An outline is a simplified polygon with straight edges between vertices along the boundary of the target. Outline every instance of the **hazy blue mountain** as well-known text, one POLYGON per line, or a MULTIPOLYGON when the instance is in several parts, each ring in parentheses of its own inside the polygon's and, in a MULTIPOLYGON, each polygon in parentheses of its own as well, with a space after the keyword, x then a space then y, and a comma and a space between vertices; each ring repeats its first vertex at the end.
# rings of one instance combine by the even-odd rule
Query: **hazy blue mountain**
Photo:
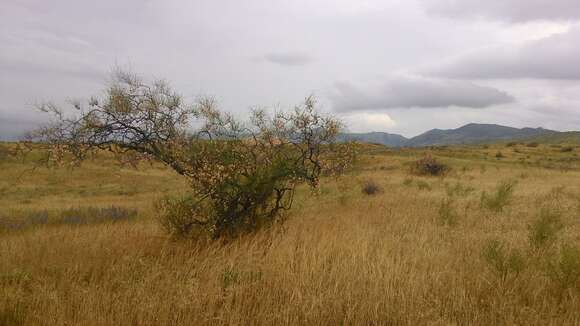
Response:
POLYGON ((433 129, 415 137, 408 139, 400 135, 378 132, 351 134, 344 134, 340 136, 340 140, 355 140, 372 143, 377 143, 393 147, 403 147, 401 146, 414 147, 443 145, 460 144, 468 144, 522 139, 534 137, 558 134, 558 132, 541 128, 517 128, 509 127, 493 124, 478 124, 472 123, 456 129, 440 130, 442 129, 433 129))
POLYGON ((344 133, 338 136, 339 141, 356 141, 368 143, 373 143, 385 145, 391 147, 399 147, 406 146, 406 143, 410 140, 405 137, 397 134, 393 134, 381 132, 371 132, 369 133, 344 133))
POLYGON ((522 128, 522 129, 492 124, 469 124, 459 128, 446 130, 434 129, 412 138, 407 142, 406 146, 430 146, 437 145, 464 144, 490 142, 505 140, 513 140, 528 138, 543 135, 557 133, 553 131, 540 128, 522 128))

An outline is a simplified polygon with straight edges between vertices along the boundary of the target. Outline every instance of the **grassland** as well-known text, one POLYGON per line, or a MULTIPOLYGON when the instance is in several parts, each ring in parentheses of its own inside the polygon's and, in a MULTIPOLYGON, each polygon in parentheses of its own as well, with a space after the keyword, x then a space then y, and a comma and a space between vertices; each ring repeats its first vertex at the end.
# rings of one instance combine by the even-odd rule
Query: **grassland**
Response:
POLYGON ((120 325, 283 324, 478 325, 580 325, 580 253, 573 248, 580 248, 580 147, 562 145, 497 144, 481 146, 391 150, 378 146, 365 146, 354 171, 338 179, 325 179, 317 196, 301 188, 289 219, 283 226, 221 244, 202 245, 191 241, 175 241, 162 232, 155 219, 154 202, 160 197, 187 189, 181 178, 159 165, 143 165, 136 169, 119 167, 112 158, 104 154, 78 168, 33 169, 32 156, 22 161, 0 156, 0 265, 0 324, 15 325, 120 325), (409 164, 429 153, 452 168, 444 178, 410 175, 409 164), (112 206, 137 211, 137 217, 72 223, 62 217, 72 210, 83 216, 112 206), (360 190, 370 181, 382 190, 368 196, 360 190), (42 214, 42 223, 22 223, 42 214), (511 188, 504 194, 498 187, 507 183, 511 188))

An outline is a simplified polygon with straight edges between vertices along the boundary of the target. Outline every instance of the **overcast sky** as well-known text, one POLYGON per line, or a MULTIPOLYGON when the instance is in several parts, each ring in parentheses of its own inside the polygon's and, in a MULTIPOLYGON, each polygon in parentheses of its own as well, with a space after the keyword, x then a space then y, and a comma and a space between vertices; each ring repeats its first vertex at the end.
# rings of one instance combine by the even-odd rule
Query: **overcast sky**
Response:
POLYGON ((145 77, 166 79, 190 101, 201 95, 215 96, 223 109, 243 117, 252 106, 287 108, 302 101, 308 94, 316 94, 323 110, 339 116, 353 132, 382 131, 413 136, 432 128, 453 128, 472 122, 571 130, 580 130, 580 3, 575 0, 198 0, 0 0, 0 138, 15 136, 32 127, 44 118, 34 110, 34 103, 50 100, 59 103, 100 93, 114 66, 127 67, 145 77))

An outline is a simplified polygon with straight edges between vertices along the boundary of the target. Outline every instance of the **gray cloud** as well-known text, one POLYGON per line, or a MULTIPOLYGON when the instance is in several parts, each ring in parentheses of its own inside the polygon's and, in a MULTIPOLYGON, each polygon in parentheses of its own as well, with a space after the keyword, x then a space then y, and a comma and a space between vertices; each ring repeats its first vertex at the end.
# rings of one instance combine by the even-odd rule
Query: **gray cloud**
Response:
POLYGON ((301 66, 306 65, 312 62, 313 58, 308 55, 300 53, 271 53, 264 56, 265 60, 271 63, 287 66, 301 66))
POLYGON ((339 112, 364 111, 400 108, 438 108, 451 107, 484 108, 496 105, 510 103, 515 100, 511 95, 490 87, 481 86, 468 82, 448 80, 429 79, 416 77, 400 77, 391 79, 373 91, 365 91, 349 83, 336 83, 336 93, 332 96, 333 108, 339 112))
POLYGON ((495 0, 488 1, 473 0, 423 0, 429 12, 453 18, 478 18, 497 19, 510 22, 549 21, 571 21, 580 20, 580 6, 577 0, 495 0))
MULTIPOLYGON (((575 16, 579 6, 559 0, 549 1, 550 8, 541 8, 540 0, 475 2, 471 0, 456 1, 454 5, 466 8, 455 12, 459 19, 444 19, 427 13, 421 2, 429 4, 430 11, 449 16, 449 5, 436 0, 387 1, 381 0, 297 0, 289 1, 255 0, 238 1, 228 0, 102 0, 94 2, 62 0, 0 0, 0 120, 0 134, 15 133, 40 119, 33 109, 34 103, 48 101, 63 103, 69 98, 85 98, 99 93, 107 73, 115 65, 129 67, 146 78, 167 78, 175 89, 190 100, 201 94, 216 95, 223 109, 241 117, 247 116, 248 108, 256 105, 288 108, 301 101, 308 94, 318 94, 321 105, 328 109, 334 103, 342 112, 364 108, 399 107, 434 108, 428 111, 396 109, 386 112, 350 111, 351 121, 358 121, 357 129, 388 127, 405 134, 413 133, 436 127, 452 127, 469 121, 492 121, 496 123, 540 125, 552 120, 552 127, 569 128, 567 120, 554 111, 547 110, 545 115, 532 111, 534 107, 576 107, 570 100, 578 91, 562 92, 560 84, 566 81, 552 79, 538 86, 538 79, 517 79, 476 81, 490 89, 468 83, 415 78, 404 81, 390 80, 379 87, 345 84, 338 88, 327 87, 337 80, 384 81, 384 74, 412 72, 433 62, 441 69, 441 58, 451 58, 506 42, 534 39, 565 28, 561 23, 512 25, 471 19, 473 15, 508 21, 521 21, 539 18, 562 19, 575 16), (511 100, 510 96, 496 90, 506 90, 518 99, 517 103, 477 110, 469 109, 511 100), (536 94, 544 94, 539 104, 536 94)), ((551 62, 572 62, 565 54, 575 55, 575 34, 565 39, 547 46, 523 68, 515 69, 522 59, 522 55, 498 68, 495 72, 510 71, 510 75, 556 76, 575 72, 578 65, 555 69, 551 62), (534 72, 542 66, 542 74, 534 72)), ((495 49, 480 56, 481 60, 494 57, 495 49)), ((515 53, 507 47, 505 53, 515 53)))
POLYGON ((580 66, 577 61, 580 56, 580 28, 576 27, 565 33, 555 35, 535 41, 531 41, 518 46, 510 46, 492 47, 461 56, 451 61, 434 68, 429 69, 424 73, 434 76, 453 78, 475 79, 528 78, 551 79, 580 79, 580 66))

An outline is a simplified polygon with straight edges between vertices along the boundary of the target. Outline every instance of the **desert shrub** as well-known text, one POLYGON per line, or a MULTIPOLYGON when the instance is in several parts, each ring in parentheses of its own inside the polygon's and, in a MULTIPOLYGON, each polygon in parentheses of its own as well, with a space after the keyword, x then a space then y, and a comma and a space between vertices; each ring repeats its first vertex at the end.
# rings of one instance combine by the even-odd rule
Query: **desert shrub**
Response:
POLYGON ((516 142, 508 142, 506 145, 506 147, 513 147, 519 144, 516 142))
POLYGON ((54 122, 32 133, 33 138, 49 146, 45 163, 59 165, 65 162, 75 166, 98 150, 109 150, 123 163, 128 162, 133 165, 142 160, 158 160, 185 178, 191 187, 186 200, 171 200, 160 203, 160 219, 167 218, 167 224, 176 224, 171 229, 177 232, 196 229, 209 232, 212 238, 229 237, 241 232, 251 231, 279 220, 280 213, 291 208, 297 184, 306 184, 313 189, 318 189, 321 175, 340 174, 353 161, 354 151, 350 144, 334 142, 342 126, 334 117, 320 115, 315 109, 316 100, 309 96, 304 103, 287 112, 279 112, 272 116, 261 110, 252 111, 249 121, 241 122, 216 108, 215 100, 206 98, 193 105, 188 104, 163 81, 148 84, 134 75, 120 72, 115 76, 113 84, 106 89, 104 97, 91 99, 87 106, 75 103, 77 116, 69 117, 62 110, 51 104, 42 105, 39 109, 55 114, 54 122), (189 130, 191 120, 196 120, 199 127, 195 133, 189 130), (178 213, 187 215, 176 219, 178 213), (172 204, 176 205, 175 209, 168 208, 172 204))
POLYGON ((474 188, 470 186, 464 186, 462 183, 458 182, 454 184, 456 185, 446 184, 446 192, 449 197, 458 196, 466 196, 475 191, 475 188, 474 188))
POLYGON ((558 233, 563 227, 561 220, 561 213, 555 209, 543 207, 540 212, 537 219, 528 226, 528 239, 532 247, 537 250, 544 248, 552 244, 556 241, 558 233))
POLYGON ((455 210, 453 200, 450 198, 444 198, 441 202, 438 212, 438 221, 440 225, 449 226, 453 226, 457 225, 458 221, 458 215, 455 210))
POLYGON ((137 210, 114 206, 108 207, 91 207, 73 208, 57 211, 40 210, 24 211, 13 211, 0 214, 0 231, 20 231, 39 226, 72 225, 81 225, 131 220, 137 217, 137 210))
POLYGON ((1 143, 0 144, 0 162, 7 160, 10 155, 10 152, 7 146, 1 143))
POLYGON ((439 162, 433 157, 430 155, 428 155, 423 158, 415 162, 411 166, 411 173, 416 175, 427 176, 442 176, 448 173, 450 169, 447 165, 439 162))
POLYGON ((375 195, 383 192, 383 191, 382 187, 372 180, 368 180, 363 183, 362 189, 361 189, 363 194, 370 195, 375 195))
POLYGON ((574 151, 574 148, 570 146, 567 146, 563 147, 559 150, 562 152, 570 152, 574 151))
POLYGON ((568 245, 564 245, 560 250, 559 255, 552 261, 548 265, 548 277, 558 286, 560 290, 564 290, 572 288, 580 289, 580 249, 574 246, 568 245))
POLYGON ((495 156, 498 160, 499 159, 505 158, 505 157, 501 151, 498 151, 495 156))
POLYGON ((432 189, 431 185, 427 182, 423 180, 418 180, 416 183, 417 186, 419 190, 424 190, 431 191, 432 189))
POLYGON ((503 281, 510 275, 517 275, 525 269, 526 265, 525 257, 519 250, 515 249, 508 250, 499 240, 489 240, 484 246, 482 253, 483 259, 487 262, 494 272, 498 274, 503 281))
POLYGON ((111 222, 119 222, 134 219, 137 215, 137 209, 131 209, 115 206, 111 206, 109 207, 96 207, 72 208, 61 211, 59 215, 52 223, 57 224, 77 225, 98 223, 111 222))
POLYGON ((405 178, 403 181, 403 185, 406 186, 411 186, 413 182, 413 179, 411 178, 405 178))
POLYGON ((541 145, 537 142, 529 142, 531 143, 527 143, 526 146, 532 148, 540 147, 538 146, 541 145))
POLYGON ((515 186, 515 182, 511 181, 506 181, 498 184, 495 192, 491 195, 486 192, 482 192, 481 201, 481 206, 493 211, 497 212, 501 212, 510 202, 513 196, 515 186))

